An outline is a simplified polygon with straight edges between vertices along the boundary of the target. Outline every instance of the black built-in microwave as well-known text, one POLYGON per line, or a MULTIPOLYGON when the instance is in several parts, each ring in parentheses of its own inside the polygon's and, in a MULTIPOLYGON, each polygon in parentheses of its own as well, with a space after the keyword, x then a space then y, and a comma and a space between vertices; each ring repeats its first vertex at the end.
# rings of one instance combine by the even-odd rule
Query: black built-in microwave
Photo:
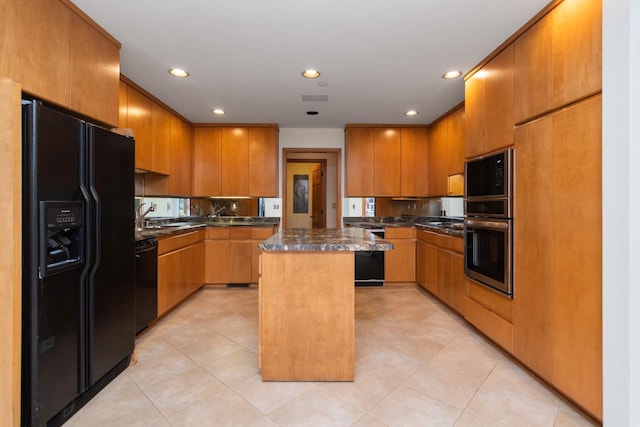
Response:
POLYGON ((465 164, 465 173, 464 208, 466 216, 482 216, 504 218, 512 218, 513 149, 507 149, 502 151, 469 160, 465 164))

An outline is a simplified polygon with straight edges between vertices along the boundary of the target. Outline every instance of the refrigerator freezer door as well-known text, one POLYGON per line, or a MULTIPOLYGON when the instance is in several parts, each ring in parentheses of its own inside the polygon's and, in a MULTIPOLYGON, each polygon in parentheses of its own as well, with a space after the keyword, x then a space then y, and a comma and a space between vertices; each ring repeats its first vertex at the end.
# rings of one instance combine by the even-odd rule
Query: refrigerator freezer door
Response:
POLYGON ((92 252, 90 256, 94 265, 89 277, 87 292, 89 297, 88 342, 89 385, 92 385, 133 352, 134 344, 135 237, 134 232, 134 141, 130 138, 118 135, 101 128, 87 125, 88 161, 88 181, 91 194, 90 208, 86 219, 92 235, 92 252))

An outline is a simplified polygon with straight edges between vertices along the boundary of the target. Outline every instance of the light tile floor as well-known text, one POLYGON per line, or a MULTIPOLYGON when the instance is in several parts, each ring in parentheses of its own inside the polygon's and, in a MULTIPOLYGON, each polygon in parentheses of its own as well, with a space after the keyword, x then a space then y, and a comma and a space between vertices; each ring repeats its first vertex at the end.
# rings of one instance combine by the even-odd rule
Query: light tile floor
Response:
POLYGON ((368 426, 588 426, 593 424, 498 350, 465 322, 422 290, 412 287, 397 288, 356 288, 356 378, 354 382, 262 382, 257 364, 258 330, 257 319, 258 293, 256 289, 231 289, 207 288, 200 290, 136 341, 137 364, 130 366, 72 418, 66 426, 368 426))

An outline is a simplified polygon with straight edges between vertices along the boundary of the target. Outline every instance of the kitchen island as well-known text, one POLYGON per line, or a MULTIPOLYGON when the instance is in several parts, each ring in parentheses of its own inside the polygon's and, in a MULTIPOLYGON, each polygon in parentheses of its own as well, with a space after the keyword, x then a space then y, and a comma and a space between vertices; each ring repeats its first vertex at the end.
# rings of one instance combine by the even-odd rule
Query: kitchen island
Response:
POLYGON ((354 309, 355 299, 354 275, 356 251, 384 251, 393 249, 393 244, 376 237, 364 229, 352 228, 348 229, 285 229, 259 244, 260 251, 259 308, 259 363, 262 370, 262 379, 267 381, 354 381, 355 327, 354 309))

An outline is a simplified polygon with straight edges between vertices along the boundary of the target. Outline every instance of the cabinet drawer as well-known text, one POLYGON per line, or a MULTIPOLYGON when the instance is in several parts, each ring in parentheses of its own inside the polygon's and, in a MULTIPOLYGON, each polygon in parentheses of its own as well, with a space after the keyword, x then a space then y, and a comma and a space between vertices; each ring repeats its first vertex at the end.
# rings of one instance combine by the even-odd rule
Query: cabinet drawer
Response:
POLYGON ((207 227, 206 232, 206 238, 209 239, 229 239, 230 237, 230 228, 226 227, 207 227))
POLYGON ((511 354, 513 354, 513 325, 485 308, 469 298, 465 298, 464 313, 465 318, 480 331, 511 354))
POLYGON ((385 239, 411 239, 415 237, 415 229, 412 227, 385 227, 385 239))
POLYGON ((252 227, 251 233, 251 238, 255 240, 263 240, 267 239, 272 236, 275 232, 274 227, 252 227))
POLYGON ((420 240, 426 243, 434 245, 439 247, 445 249, 462 254, 464 246, 464 239, 461 237, 448 236, 420 229, 416 231, 416 237, 420 240))
POLYGON ((251 227, 239 226, 241 227, 231 227, 229 230, 229 237, 232 239, 251 239, 252 233, 251 227))
POLYGON ((205 233, 202 229, 197 231, 189 232, 183 234, 173 235, 158 238, 158 254, 161 255, 196 243, 196 242, 204 240, 205 233))

